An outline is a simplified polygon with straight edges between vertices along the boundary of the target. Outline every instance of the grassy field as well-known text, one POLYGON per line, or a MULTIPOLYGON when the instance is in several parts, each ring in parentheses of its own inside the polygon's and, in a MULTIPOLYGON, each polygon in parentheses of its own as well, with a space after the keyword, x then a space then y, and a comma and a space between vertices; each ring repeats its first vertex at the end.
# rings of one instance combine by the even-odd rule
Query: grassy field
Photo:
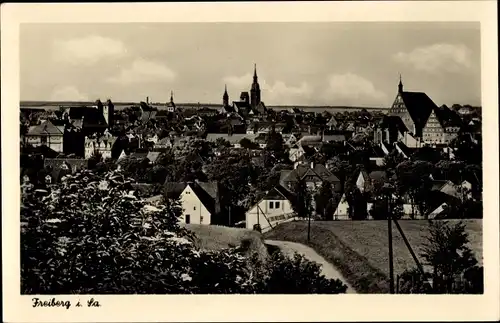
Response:
MULTIPOLYGON (((388 277, 389 273, 388 264, 388 252, 387 221, 344 221, 312 222, 311 227, 311 241, 307 243, 307 222, 291 222, 282 224, 264 235, 265 239, 284 240, 297 242, 309 245, 339 269, 351 285, 360 293, 385 293, 389 291, 388 277)), ((419 220, 400 220, 399 222, 407 238, 420 260, 420 248, 425 241, 428 231, 428 222, 419 220)), ((395 275, 402 273, 406 269, 416 266, 401 236, 393 223, 393 242, 395 275)), ((479 262, 482 263, 482 220, 467 220, 465 222, 471 246, 479 262)))
POLYGON ((197 238, 196 245, 200 248, 206 250, 219 250, 239 246, 245 244, 249 252, 258 252, 261 257, 267 257, 267 249, 263 243, 262 236, 259 232, 240 228, 235 228, 212 225, 205 225, 189 224, 184 226, 196 234, 197 238))

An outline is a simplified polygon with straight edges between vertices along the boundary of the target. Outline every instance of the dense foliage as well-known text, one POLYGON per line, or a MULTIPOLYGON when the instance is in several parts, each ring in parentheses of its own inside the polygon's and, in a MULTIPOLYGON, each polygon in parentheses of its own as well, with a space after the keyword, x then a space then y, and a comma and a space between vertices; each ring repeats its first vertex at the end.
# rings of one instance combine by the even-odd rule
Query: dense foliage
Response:
POLYGON ((182 211, 177 200, 153 205, 139 197, 132 189, 131 180, 125 177, 121 171, 111 171, 101 175, 87 170, 73 175, 68 175, 60 184, 50 185, 45 189, 36 189, 28 183, 22 187, 21 232, 21 289, 24 294, 104 294, 231 293, 345 293, 345 286, 339 281, 329 280, 320 275, 318 268, 307 261, 274 256, 269 260, 260 262, 251 257, 247 257, 241 248, 234 248, 221 251, 206 251, 195 248, 193 233, 178 226, 178 218, 182 211))

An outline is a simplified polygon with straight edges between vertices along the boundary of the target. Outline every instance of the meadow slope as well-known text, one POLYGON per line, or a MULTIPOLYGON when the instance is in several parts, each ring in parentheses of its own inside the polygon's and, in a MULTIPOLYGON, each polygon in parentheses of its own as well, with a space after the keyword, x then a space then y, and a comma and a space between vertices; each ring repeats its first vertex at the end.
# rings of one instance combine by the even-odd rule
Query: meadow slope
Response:
MULTIPOLYGON (((387 293, 389 288, 388 279, 389 272, 388 265, 388 252, 387 221, 320 221, 311 223, 311 241, 307 243, 307 222, 303 221, 284 223, 264 235, 265 239, 289 241, 302 243, 310 246, 337 268, 351 285, 360 293, 387 293)), ((399 222, 407 238, 420 259, 420 249, 426 240, 429 225, 427 221, 417 220, 400 220, 399 222)), ((395 275, 402 273, 406 269, 416 266, 400 234, 394 225, 392 225, 395 275)), ((469 237, 471 247, 474 251, 477 259, 482 265, 482 220, 464 220, 469 237)))

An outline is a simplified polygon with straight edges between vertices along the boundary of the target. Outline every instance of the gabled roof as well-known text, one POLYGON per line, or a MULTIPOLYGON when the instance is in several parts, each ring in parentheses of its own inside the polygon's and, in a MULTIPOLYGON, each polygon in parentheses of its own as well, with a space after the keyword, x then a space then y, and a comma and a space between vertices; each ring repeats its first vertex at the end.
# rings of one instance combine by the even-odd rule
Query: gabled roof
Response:
POLYGON ((182 192, 183 192, 187 185, 187 183, 170 182, 166 181, 164 184, 165 191, 165 195, 169 198, 171 198, 175 199, 179 197, 182 192))
POLYGON ((433 109, 437 108, 436 104, 423 92, 410 92, 404 91, 401 93, 401 97, 412 119, 415 123, 420 125, 424 125, 429 117, 433 109))
POLYGON ((27 135, 30 136, 39 136, 43 135, 56 136, 61 136, 63 135, 63 131, 59 128, 54 125, 50 120, 46 120, 48 121, 45 121, 39 125, 31 127, 28 131, 27 135))
POLYGON ((160 152, 155 152, 151 151, 153 152, 149 152, 146 157, 147 158, 151 161, 149 162, 155 163, 158 158, 160 154, 160 152))
POLYGON ((220 201, 219 186, 217 182, 213 181, 214 182, 201 182, 189 183, 189 185, 193 190, 203 204, 211 214, 216 214, 220 212, 220 201))
POLYGON ((296 182, 300 179, 311 176, 314 177, 318 177, 322 181, 327 181, 331 183, 340 182, 340 180, 334 174, 327 170, 325 166, 320 164, 317 164, 312 168, 302 165, 297 166, 294 170, 282 170, 280 174, 280 183, 291 182, 296 182))
POLYGON ((165 182, 164 186, 165 188, 165 195, 169 198, 178 198, 188 185, 190 186, 193 191, 207 209, 211 214, 215 214, 220 212, 220 199, 219 186, 217 182, 183 182, 179 183, 175 182, 165 182))

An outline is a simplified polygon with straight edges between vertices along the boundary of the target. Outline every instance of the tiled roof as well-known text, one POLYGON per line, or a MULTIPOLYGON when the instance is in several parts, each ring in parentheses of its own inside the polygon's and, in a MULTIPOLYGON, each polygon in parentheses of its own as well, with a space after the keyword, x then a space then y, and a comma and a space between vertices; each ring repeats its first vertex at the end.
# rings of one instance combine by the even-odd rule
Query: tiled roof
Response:
POLYGON ((187 185, 187 183, 170 182, 166 181, 164 185, 165 189, 165 193, 168 198, 172 198, 177 199, 180 195, 184 190, 187 185))
POLYGON ((39 125, 31 127, 28 131, 27 135, 30 136, 36 136, 45 135, 56 136, 60 135, 61 136, 63 135, 63 131, 59 128, 54 125, 50 120, 47 120, 39 125))
POLYGON ((319 177, 323 181, 327 181, 331 183, 340 182, 338 178, 334 174, 327 170, 325 166, 320 164, 317 164, 312 168, 302 165, 297 166, 294 170, 288 171, 282 171, 280 175, 280 183, 291 182, 295 182, 307 176, 319 177))

